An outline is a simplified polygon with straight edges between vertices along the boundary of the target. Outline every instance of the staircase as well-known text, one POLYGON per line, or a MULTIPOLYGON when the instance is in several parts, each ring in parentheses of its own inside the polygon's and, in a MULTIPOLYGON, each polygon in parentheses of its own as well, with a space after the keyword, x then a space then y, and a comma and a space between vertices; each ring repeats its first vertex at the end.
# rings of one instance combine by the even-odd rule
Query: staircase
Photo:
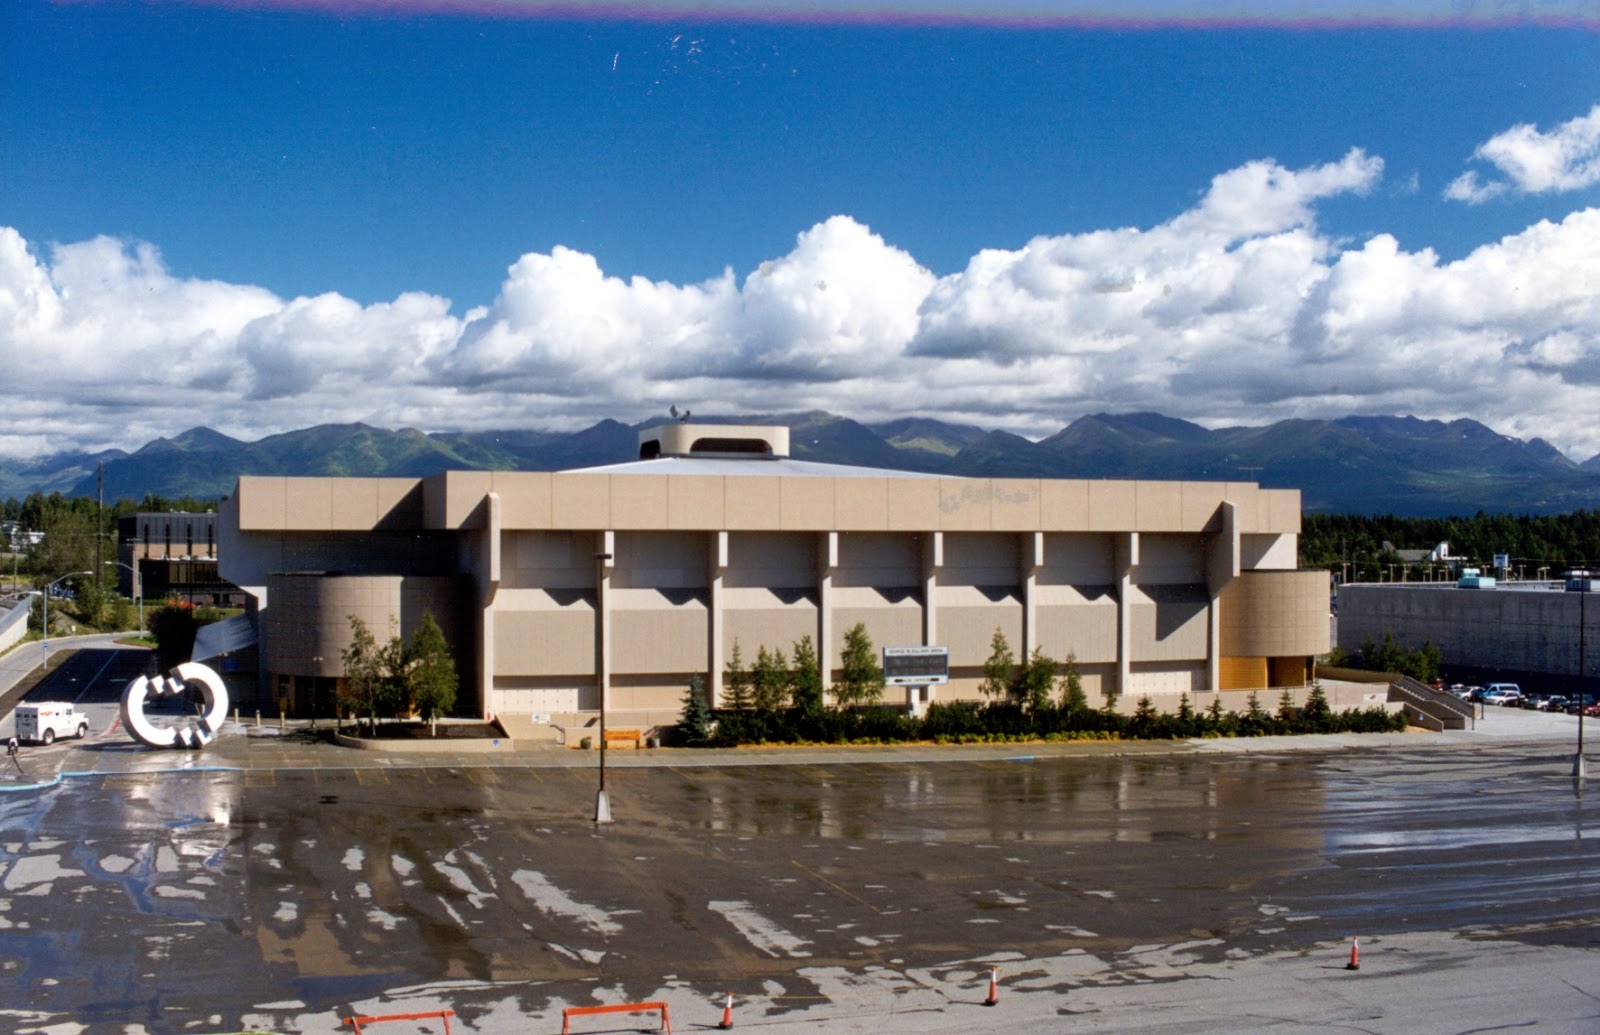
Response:
POLYGON ((1436 690, 1408 676, 1400 676, 1389 684, 1388 701, 1404 703, 1408 718, 1415 724, 1431 730, 1440 731, 1447 729, 1466 729, 1475 721, 1475 710, 1472 704, 1460 700, 1447 692, 1436 690))

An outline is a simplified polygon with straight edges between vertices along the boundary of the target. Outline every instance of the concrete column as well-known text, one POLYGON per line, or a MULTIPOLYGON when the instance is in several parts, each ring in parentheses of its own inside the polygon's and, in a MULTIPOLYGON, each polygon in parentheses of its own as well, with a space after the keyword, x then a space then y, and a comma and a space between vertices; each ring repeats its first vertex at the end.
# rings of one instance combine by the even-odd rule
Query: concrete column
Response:
POLYGON ((1217 691, 1221 689, 1220 660, 1221 594, 1240 574, 1241 539, 1237 521, 1237 508, 1231 501, 1224 501, 1219 507, 1216 519, 1218 530, 1211 538, 1207 548, 1208 621, 1207 646, 1207 674, 1208 690, 1217 691))
POLYGON ((1118 537, 1116 541, 1115 571, 1117 590, 1117 690, 1119 697, 1126 697, 1132 684, 1131 675, 1131 608, 1132 570, 1138 565, 1139 547, 1139 533, 1129 532, 1118 537))
POLYGON ((596 606, 598 627, 596 634, 596 679, 601 702, 609 709, 611 701, 611 665, 610 660, 611 620, 609 587, 615 566, 615 531, 607 530, 597 533, 595 543, 596 575, 596 606))
POLYGON ((834 530, 819 534, 817 542, 818 637, 817 646, 818 661, 824 701, 831 685, 831 673, 834 651, 832 640, 832 585, 834 573, 839 565, 839 533, 834 530))
POLYGON ((708 690, 713 708, 721 705, 723 692, 723 677, 726 654, 724 627, 724 578, 728 565, 729 533, 723 529, 709 534, 713 537, 708 552, 709 563, 708 578, 709 595, 708 618, 708 690))
POLYGON ((1044 563, 1044 532, 1023 533, 1022 568, 1020 578, 1023 595, 1022 649, 1020 661, 1025 665, 1040 645, 1037 617, 1036 590, 1038 573, 1044 563))
POLYGON ((495 603, 502 576, 502 505, 498 493, 491 492, 486 495, 484 505, 485 519, 480 548, 478 579, 481 612, 478 674, 479 714, 489 719, 499 709, 499 702, 494 693, 495 659, 495 603))
POLYGON ((930 646, 938 645, 938 610, 937 603, 939 576, 944 563, 943 532, 926 533, 924 540, 922 580, 924 604, 923 611, 923 644, 930 646))

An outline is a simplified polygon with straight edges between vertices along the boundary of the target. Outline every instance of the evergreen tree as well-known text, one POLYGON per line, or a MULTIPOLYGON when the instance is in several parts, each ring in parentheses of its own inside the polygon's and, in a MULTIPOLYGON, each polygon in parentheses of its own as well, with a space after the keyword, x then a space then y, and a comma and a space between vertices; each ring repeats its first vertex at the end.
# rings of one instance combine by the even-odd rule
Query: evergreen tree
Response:
POLYGON ((984 676, 978 688, 981 693, 988 697, 997 699, 1009 695, 1013 687, 1014 671, 1016 667, 1015 656, 1002 630, 997 627, 991 640, 991 652, 983 667, 984 676))
POLYGON ((847 633, 841 655, 840 679, 833 685, 835 703, 842 709, 880 703, 885 685, 885 678, 863 623, 857 623, 847 633))
POLYGON ((758 657, 750 675, 752 706, 759 710, 775 711, 786 707, 789 691, 788 661, 781 650, 773 651, 762 645, 758 651, 758 657))
POLYGON ((1141 695, 1136 704, 1135 710, 1129 721, 1128 728, 1135 736, 1150 736, 1160 716, 1148 695, 1141 695))
POLYGON ((750 675, 744 666, 740 644, 736 639, 732 648, 732 655, 724 674, 724 696, 721 707, 728 710, 743 711, 749 710, 752 706, 750 675))
POLYGON ((1307 701, 1300 714, 1307 723, 1316 726, 1326 723, 1332 715, 1332 710, 1325 694, 1319 683, 1314 683, 1309 694, 1307 701))
POLYGON ((1276 717, 1282 723, 1292 725, 1299 719, 1299 711, 1294 704, 1293 696, 1290 690, 1286 688, 1280 693, 1276 717))
POLYGON ((706 697, 705 682, 702 676, 698 674, 691 677, 683 699, 683 706, 677 729, 686 746, 702 746, 710 741, 713 715, 706 697))
POLYGON ((1242 734, 1249 736, 1259 735, 1266 730, 1270 722, 1270 718, 1260 702, 1259 693, 1252 691, 1248 700, 1246 713, 1239 723, 1239 729, 1242 734))
POLYGON ((1017 679, 1018 696, 1024 703, 1029 712, 1038 712, 1049 705, 1051 692, 1055 684, 1057 665, 1054 659, 1043 653, 1041 648, 1036 647, 1017 679))
POLYGON ((1063 709, 1072 714, 1080 713, 1088 710, 1088 701, 1082 685, 1082 678, 1078 668, 1076 654, 1070 651, 1062 664, 1062 671, 1059 685, 1061 693, 1063 709))
POLYGON ((789 697, 794 707, 805 714, 814 715, 822 709, 823 693, 820 665, 811 637, 807 634, 793 645, 793 666, 789 675, 789 697))

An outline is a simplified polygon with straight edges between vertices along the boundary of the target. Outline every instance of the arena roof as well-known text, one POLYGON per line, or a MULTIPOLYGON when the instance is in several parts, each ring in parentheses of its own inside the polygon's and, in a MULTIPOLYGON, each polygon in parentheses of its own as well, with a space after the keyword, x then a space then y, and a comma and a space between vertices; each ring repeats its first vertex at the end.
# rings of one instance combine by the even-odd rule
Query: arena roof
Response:
POLYGON ((922 478, 951 477, 919 472, 832 464, 788 458, 709 457, 664 457, 602 466, 568 470, 561 473, 592 474, 699 475, 906 478, 922 478))

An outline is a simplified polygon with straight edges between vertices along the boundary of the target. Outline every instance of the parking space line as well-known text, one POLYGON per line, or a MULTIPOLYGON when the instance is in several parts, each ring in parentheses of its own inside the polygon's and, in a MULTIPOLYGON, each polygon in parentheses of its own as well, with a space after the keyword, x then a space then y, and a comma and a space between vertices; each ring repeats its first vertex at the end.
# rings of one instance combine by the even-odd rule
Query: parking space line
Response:
POLYGON ((804 865, 797 860, 791 859, 791 864, 819 882, 823 883, 840 893, 866 907, 875 913, 881 914, 881 910, 870 902, 855 894, 804 865))

